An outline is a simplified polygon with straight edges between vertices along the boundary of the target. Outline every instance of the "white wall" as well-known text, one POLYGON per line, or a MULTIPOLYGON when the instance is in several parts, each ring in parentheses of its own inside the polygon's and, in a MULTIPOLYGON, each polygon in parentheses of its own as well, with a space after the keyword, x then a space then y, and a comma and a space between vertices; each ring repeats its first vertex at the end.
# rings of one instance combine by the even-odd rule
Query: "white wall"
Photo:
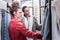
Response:
POLYGON ((38 20, 38 24, 40 24, 40 5, 39 7, 40 3, 39 5, 39 0, 33 0, 33 4, 34 10, 34 15, 37 19, 38 20))
POLYGON ((4 9, 7 10, 7 3, 5 1, 1 0, 0 1, 0 9, 4 9))
POLYGON ((12 2, 12 0, 4 0, 2 1, 8 2, 12 2))

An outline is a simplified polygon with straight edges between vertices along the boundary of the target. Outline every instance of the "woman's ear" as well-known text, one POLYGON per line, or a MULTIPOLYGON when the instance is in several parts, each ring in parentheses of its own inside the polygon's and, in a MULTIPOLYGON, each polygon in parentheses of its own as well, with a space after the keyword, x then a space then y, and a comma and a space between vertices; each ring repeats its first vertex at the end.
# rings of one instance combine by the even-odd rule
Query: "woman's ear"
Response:
POLYGON ((16 13, 16 12, 14 11, 13 13, 15 17, 16 13))

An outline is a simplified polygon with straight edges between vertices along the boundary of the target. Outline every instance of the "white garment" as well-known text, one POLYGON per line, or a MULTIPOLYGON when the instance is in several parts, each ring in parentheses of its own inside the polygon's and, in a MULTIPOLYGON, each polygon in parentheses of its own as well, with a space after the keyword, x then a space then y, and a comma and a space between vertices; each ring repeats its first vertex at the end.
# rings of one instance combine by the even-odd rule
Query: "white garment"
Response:
POLYGON ((60 21, 59 23, 60 19, 60 0, 54 0, 55 2, 55 6, 57 14, 57 21, 59 28, 60 31, 60 21))
POLYGON ((56 16, 57 13, 55 7, 51 7, 52 11, 52 40, 60 40, 60 34, 57 27, 57 14, 56 16))
MULTIPOLYGON (((33 17, 31 15, 29 18, 28 16, 28 20, 26 17, 23 17, 23 22, 25 25, 28 30, 29 28, 29 31, 32 31, 33 21, 33 17)), ((32 38, 28 38, 27 36, 27 40, 34 40, 32 38)))

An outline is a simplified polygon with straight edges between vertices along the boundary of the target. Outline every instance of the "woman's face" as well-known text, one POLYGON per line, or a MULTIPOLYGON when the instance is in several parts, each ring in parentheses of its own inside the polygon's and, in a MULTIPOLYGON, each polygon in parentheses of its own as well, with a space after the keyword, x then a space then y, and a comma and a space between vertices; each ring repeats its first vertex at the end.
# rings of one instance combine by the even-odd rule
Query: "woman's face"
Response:
POLYGON ((30 9, 28 7, 24 9, 24 13, 25 15, 29 15, 30 11, 29 13, 30 9))
POLYGON ((18 9, 16 13, 15 14, 15 15, 17 18, 21 18, 22 16, 22 10, 20 9, 18 9))

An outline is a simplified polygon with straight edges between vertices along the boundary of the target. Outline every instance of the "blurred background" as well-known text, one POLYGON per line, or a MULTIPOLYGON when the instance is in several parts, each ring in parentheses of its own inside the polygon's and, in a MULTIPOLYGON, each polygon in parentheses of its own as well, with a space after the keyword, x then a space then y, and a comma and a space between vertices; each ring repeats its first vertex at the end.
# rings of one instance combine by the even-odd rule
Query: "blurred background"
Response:
MULTIPOLYGON (((60 31, 59 31, 59 28, 60 26, 58 27, 58 25, 57 25, 57 19, 58 17, 57 17, 57 13, 58 15, 60 14, 59 12, 60 12, 60 6, 59 6, 60 5, 60 0, 54 0, 54 1, 53 0, 0 0, 0 40, 1 40, 1 37, 2 37, 2 40, 8 40, 10 38, 6 37, 7 34, 7 31, 6 31, 8 29, 6 26, 8 25, 6 24, 8 22, 8 20, 11 20, 9 19, 10 17, 8 18, 8 15, 5 14, 8 13, 7 11, 9 11, 9 6, 11 6, 12 1, 18 1, 20 5, 21 8, 24 6, 28 6, 30 8, 30 15, 32 15, 35 16, 38 22, 38 24, 43 24, 44 23, 45 25, 44 26, 45 28, 44 28, 45 30, 44 31, 47 36, 44 36, 45 38, 47 38, 47 36, 51 36, 52 39, 51 40, 60 40, 60 31), (45 22, 45 23, 43 22, 44 21, 44 18, 46 19, 45 21, 47 22, 45 22), (52 15, 47 16, 48 15, 48 13, 52 15), (46 19, 46 18, 49 17, 49 19, 46 19), (48 22, 51 22, 51 23, 48 23, 48 22), (48 20, 48 21, 46 21, 46 20, 48 20), (56 8, 57 8, 57 11, 56 8), (1 25, 3 25, 1 26, 1 25), (50 27, 48 28, 48 27, 50 27), (47 31, 49 31, 47 32, 47 31), (50 32, 48 33, 48 32, 50 32), (49 33, 51 33, 49 34, 49 33), (59 9, 59 10, 58 9, 59 9), (51 11, 52 10, 52 11, 51 11), (59 13, 59 14, 58 14, 59 13), (47 16, 47 17, 46 16, 47 16), (46 28, 47 28, 47 29, 46 28), (46 31, 46 32, 45 32, 46 31), (2 34, 3 34, 3 35, 2 34), (48 34, 48 35, 47 34, 48 34), (50 35, 51 34, 51 35, 50 35), (2 36, 1 35, 2 35, 2 36), (4 37, 4 38, 3 38, 4 37)), ((60 16, 59 17, 60 18, 60 16)), ((60 24, 59 25, 60 25, 60 24)))
MULTIPOLYGON (((43 24, 44 16, 44 12, 45 4, 45 0, 4 0, 0 0, 0 34, 1 35, 1 23, 2 14, 1 14, 3 9, 5 12, 8 8, 7 7, 7 3, 10 7, 12 2, 13 1, 18 1, 20 3, 20 7, 27 6, 30 8, 30 15, 34 15, 36 18, 38 22, 38 24, 43 24)), ((2 36, 0 36, 0 40, 1 40, 1 37, 2 36)), ((4 13, 4 15, 5 15, 5 14, 4 13)), ((6 22, 6 21, 5 20, 5 22, 6 22)), ((3 26, 3 28, 4 28, 4 27, 3 26)), ((5 32, 4 31, 4 33, 5 33, 5 32)))

